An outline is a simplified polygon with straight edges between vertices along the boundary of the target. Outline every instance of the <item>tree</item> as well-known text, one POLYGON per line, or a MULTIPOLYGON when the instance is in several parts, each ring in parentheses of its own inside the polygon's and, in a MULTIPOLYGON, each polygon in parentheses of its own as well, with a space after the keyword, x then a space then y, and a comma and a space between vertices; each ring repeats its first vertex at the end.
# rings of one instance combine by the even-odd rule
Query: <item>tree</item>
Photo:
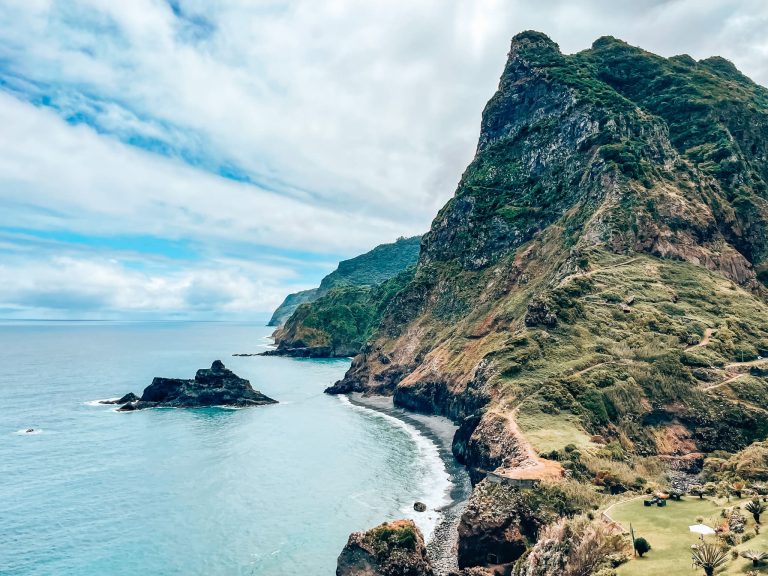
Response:
POLYGON ((635 538, 634 544, 634 548, 637 552, 641 558, 647 552, 651 550, 651 546, 649 542, 643 537, 635 538))
POLYGON ((766 510, 766 506, 764 503, 760 502, 759 498, 755 498, 745 505, 745 510, 753 515, 754 520, 758 525, 760 522, 760 515, 766 510))
POLYGON ((726 563, 728 559, 728 552, 727 548, 713 544, 702 544, 692 550, 692 558, 695 564, 704 569, 706 576, 713 576, 715 569, 726 563))
POLYGON ((734 481, 728 488, 735 494, 737 498, 742 498, 742 491, 744 490, 745 486, 744 482, 738 481, 734 481))
POLYGON ((689 487, 689 493, 702 499, 706 492, 706 491, 702 485, 698 484, 695 484, 689 487))
POLYGON ((751 560, 753 564, 753 567, 757 567, 760 563, 768 559, 768 553, 764 552, 760 552, 755 550, 747 550, 741 552, 741 556, 746 559, 751 560))

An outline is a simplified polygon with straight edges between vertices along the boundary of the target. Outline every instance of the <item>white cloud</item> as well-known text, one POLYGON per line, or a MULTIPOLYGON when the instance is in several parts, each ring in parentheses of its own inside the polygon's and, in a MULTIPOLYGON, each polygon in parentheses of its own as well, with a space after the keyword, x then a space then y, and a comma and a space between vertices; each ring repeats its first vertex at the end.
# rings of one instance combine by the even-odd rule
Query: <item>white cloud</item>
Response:
MULTIPOLYGON (((666 56, 687 52, 696 58, 722 54, 759 82, 768 84, 768 4, 763 0, 649 0, 634 2, 607 0, 412 0, 404 3, 387 0, 178 0, 173 3, 161 0, 1 0, 0 9, 0 76, 8 77, 7 91, 48 95, 64 116, 87 112, 107 134, 62 122, 54 113, 0 92, 0 203, 0 225, 73 231, 83 235, 138 234, 198 243, 207 262, 221 272, 221 285, 237 282, 271 293, 241 271, 242 259, 224 264, 218 260, 235 245, 263 264, 262 245, 302 251, 350 255, 399 236, 423 231, 452 192, 475 149, 481 110, 495 89, 511 36, 524 29, 541 29, 569 52, 585 49, 600 35, 612 35, 666 56), (131 133, 187 152, 202 164, 197 168, 119 143, 131 133), (224 179, 206 171, 219 164, 233 164, 265 188, 224 179)), ((193 282, 193 300, 178 299, 178 272, 168 269, 156 279, 176 305, 220 301, 208 285, 193 282)), ((307 281, 300 262, 291 264, 294 276, 274 278, 276 290, 307 281)), ((233 297, 227 300, 267 307, 268 298, 233 297)), ((128 300, 111 299, 108 305, 130 307, 128 300)), ((130 268, 119 266, 114 274, 132 277, 130 268)), ((138 290, 130 296, 145 302, 138 290)))
POLYGON ((139 318, 177 316, 195 318, 252 318, 256 312, 274 308, 283 298, 282 276, 264 269, 246 270, 212 264, 179 269, 146 271, 132 269, 115 260, 104 258, 76 258, 69 256, 54 256, 43 260, 12 261, 0 265, 0 276, 5 280, 0 286, 0 309, 17 317, 97 317, 112 318, 116 315, 139 318))
POLYGON ((354 206, 334 209, 314 206, 242 183, 224 179, 100 136, 87 126, 69 126, 52 112, 20 101, 0 92, 0 124, 5 127, 0 144, 0 179, 3 184, 2 196, 5 200, 55 210, 55 214, 33 210, 3 215, 0 222, 28 228, 46 228, 73 229, 86 234, 145 234, 169 238, 188 238, 213 245, 237 241, 255 245, 277 245, 287 248, 332 252, 343 251, 349 246, 361 247, 373 245, 381 238, 395 238, 401 231, 394 222, 357 213, 354 206))

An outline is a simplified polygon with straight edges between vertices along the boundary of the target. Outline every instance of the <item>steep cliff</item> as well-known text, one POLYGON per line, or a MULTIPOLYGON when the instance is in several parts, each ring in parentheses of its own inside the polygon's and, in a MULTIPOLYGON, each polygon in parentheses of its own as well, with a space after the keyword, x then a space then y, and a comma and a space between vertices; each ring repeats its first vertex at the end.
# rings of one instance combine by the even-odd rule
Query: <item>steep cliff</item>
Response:
POLYGON ((468 466, 476 488, 459 527, 459 562, 462 567, 512 563, 532 545, 545 521, 594 509, 603 496, 668 483, 665 471, 698 471, 708 451, 737 451, 768 436, 768 183, 768 90, 750 81, 725 59, 662 58, 610 37, 598 39, 589 50, 566 56, 542 33, 525 32, 514 37, 498 90, 484 109, 477 154, 462 176, 454 196, 439 213, 425 237, 412 279, 386 301, 379 324, 343 379, 327 390, 331 393, 361 392, 391 394, 398 406, 449 416, 461 424, 452 444, 455 456, 468 466), (548 518, 531 512, 549 510, 548 518))
POLYGON ((415 265, 418 258, 421 237, 417 236, 409 238, 401 238, 393 243, 379 245, 369 252, 339 263, 337 269, 323 278, 319 287, 290 294, 285 299, 272 315, 269 326, 282 326, 301 304, 314 302, 332 289, 355 286, 378 286, 409 267, 415 265))
POLYGON ((421 255, 412 280, 387 304, 378 330, 332 392, 360 391, 393 394, 397 404, 416 410, 444 414, 464 423, 454 443, 455 454, 482 473, 530 461, 521 445, 542 453, 597 436, 631 454, 660 454, 682 466, 691 454, 718 449, 735 450, 767 435, 768 381, 764 376, 741 374, 768 352, 768 312, 765 283, 768 260, 768 90, 751 82, 724 59, 661 58, 612 38, 600 38, 589 50, 566 56, 543 34, 527 31, 514 38, 498 90, 484 110, 476 157, 464 173, 455 193, 423 238, 421 255), (542 421, 558 429, 558 435, 542 429, 542 421))

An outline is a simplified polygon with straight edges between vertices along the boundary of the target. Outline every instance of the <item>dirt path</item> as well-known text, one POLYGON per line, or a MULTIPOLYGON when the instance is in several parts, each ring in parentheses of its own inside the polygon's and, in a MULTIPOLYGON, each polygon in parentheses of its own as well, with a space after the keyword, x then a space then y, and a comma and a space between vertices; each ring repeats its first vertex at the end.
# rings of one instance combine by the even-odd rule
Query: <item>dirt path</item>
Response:
POLYGON ((757 360, 742 362, 738 362, 729 364, 725 366, 726 370, 738 369, 742 367, 747 368, 764 364, 768 364, 768 358, 762 358, 757 360))
MULTIPOLYGON (((719 397, 733 404, 740 405, 755 411, 762 412, 768 414, 768 410, 762 407, 741 399, 728 396, 723 394, 724 395, 719 395, 719 397)), ((718 389, 731 383, 747 375, 747 373, 740 373, 731 376, 725 380, 715 385, 702 388, 704 392, 709 392, 718 389)))
POLYGON ((640 260, 642 259, 639 257, 635 257, 623 262, 600 268, 585 273, 585 276, 589 277, 597 273, 625 266, 640 260))
POLYGON ((717 389, 734 381, 746 375, 745 373, 741 373, 734 375, 719 383, 712 386, 703 387, 702 389, 705 391, 709 391, 717 389))
POLYGON ((714 329, 710 328, 706 328, 703 337, 699 343, 688 346, 688 350, 689 349, 706 346, 710 343, 710 339, 714 332, 714 329))
POLYGON ((497 475, 517 480, 557 480, 563 478, 564 472, 559 462, 540 458, 535 450, 525 437, 518 425, 516 419, 518 408, 512 410, 498 413, 507 418, 507 430, 515 439, 518 446, 525 455, 524 461, 518 465, 510 468, 500 468, 494 471, 497 475))
POLYGON ((626 261, 601 268, 596 269, 585 272, 580 272, 569 275, 562 279, 559 286, 562 286, 576 278, 586 277, 590 277, 598 273, 628 265, 642 259, 641 257, 636 257, 626 261))
POLYGON ((578 371, 570 375, 571 376, 579 377, 584 374, 602 366, 611 365, 630 365, 634 361, 626 359, 628 360, 612 361, 608 361, 599 363, 588 367, 578 371))

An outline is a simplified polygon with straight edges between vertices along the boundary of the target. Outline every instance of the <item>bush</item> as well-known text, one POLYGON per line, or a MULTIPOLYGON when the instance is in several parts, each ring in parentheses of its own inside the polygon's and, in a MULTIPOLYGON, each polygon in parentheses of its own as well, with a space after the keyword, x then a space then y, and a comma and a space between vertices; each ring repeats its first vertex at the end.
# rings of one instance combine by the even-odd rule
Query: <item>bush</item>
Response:
POLYGON ((649 542, 643 537, 635 538, 634 544, 634 548, 640 557, 643 557, 644 554, 651 550, 651 546, 649 542))

